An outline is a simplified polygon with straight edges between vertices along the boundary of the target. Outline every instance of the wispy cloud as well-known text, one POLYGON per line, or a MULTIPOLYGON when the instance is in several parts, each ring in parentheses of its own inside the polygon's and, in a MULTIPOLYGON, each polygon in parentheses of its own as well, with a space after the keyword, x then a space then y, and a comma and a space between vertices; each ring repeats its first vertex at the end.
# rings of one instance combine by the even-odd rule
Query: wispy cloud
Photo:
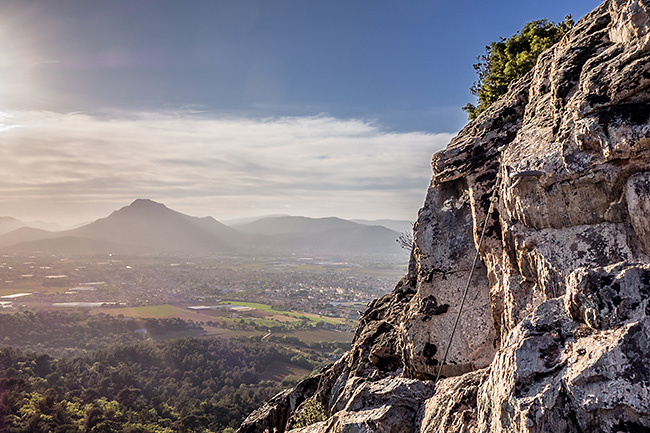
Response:
POLYGON ((28 68, 30 69, 33 68, 45 65, 50 65, 62 63, 58 60, 46 60, 44 61, 40 61, 31 63, 28 68))
POLYGON ((169 206, 194 215, 211 215, 217 218, 279 212, 291 207, 292 213, 323 216, 415 218, 430 178, 430 157, 450 140, 452 134, 392 133, 371 122, 354 119, 338 119, 326 116, 265 118, 208 117, 209 113, 195 114, 188 111, 181 113, 132 113, 110 116, 95 116, 83 113, 17 112, 10 116, 0 114, 0 156, 5 163, 0 167, 0 206, 3 214, 60 219, 67 213, 75 220, 98 217, 137 198, 147 197, 164 202, 169 206))

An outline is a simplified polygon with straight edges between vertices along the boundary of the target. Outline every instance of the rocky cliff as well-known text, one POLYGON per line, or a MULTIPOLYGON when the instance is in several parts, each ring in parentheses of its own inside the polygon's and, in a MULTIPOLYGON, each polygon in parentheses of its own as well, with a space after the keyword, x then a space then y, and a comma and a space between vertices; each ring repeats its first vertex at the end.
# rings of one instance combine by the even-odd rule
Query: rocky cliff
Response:
POLYGON ((433 177, 415 228, 415 243, 408 272, 393 292, 371 303, 363 314, 350 351, 336 363, 274 399, 247 419, 240 432, 287 431, 307 433, 342 432, 650 432, 650 0, 608 0, 580 21, 559 43, 541 55, 534 70, 512 85, 507 94, 459 133, 445 150, 433 156, 433 177), (434 380, 446 349, 477 247, 480 258, 440 381, 434 380), (309 401, 321 403, 328 419, 299 429, 293 427, 309 401), (491 214, 489 197, 497 186, 499 200, 491 214), (486 238, 478 242, 487 217, 486 238))

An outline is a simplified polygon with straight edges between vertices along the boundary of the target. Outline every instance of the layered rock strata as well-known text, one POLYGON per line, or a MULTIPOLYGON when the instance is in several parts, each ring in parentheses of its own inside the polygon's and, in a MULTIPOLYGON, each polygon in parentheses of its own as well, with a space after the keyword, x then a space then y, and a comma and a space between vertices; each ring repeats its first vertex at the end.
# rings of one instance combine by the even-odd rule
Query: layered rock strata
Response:
POLYGON ((414 230, 415 243, 407 274, 393 292, 371 303, 363 314, 350 351, 336 363, 274 399, 247 419, 240 432, 290 431, 304 402, 313 398, 324 406, 327 420, 293 431, 310 432, 633 432, 650 430, 650 0, 608 0, 580 21, 559 43, 541 55, 534 70, 511 86, 508 93, 459 133, 444 150, 433 156, 433 178, 414 230), (481 259, 469 288, 467 301, 440 382, 433 382, 448 340, 477 247, 481 259), (490 197, 499 172, 503 178, 495 211, 488 215, 490 197), (479 235, 486 217, 488 221, 485 241, 479 246, 479 235))

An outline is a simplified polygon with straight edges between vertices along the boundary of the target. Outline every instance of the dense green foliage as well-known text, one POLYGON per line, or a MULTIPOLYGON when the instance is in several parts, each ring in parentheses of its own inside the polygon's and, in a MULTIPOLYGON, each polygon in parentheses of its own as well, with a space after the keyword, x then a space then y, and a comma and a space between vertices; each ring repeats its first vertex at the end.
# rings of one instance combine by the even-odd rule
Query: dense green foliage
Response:
POLYGON ((251 319, 239 318, 235 319, 225 318, 218 320, 204 322, 206 326, 236 330, 254 330, 264 332, 270 330, 275 333, 291 332, 296 330, 315 329, 322 329, 330 326, 325 322, 313 322, 307 319, 290 322, 281 322, 262 319, 251 319))
POLYGON ((199 331, 203 329, 196 323, 175 318, 145 318, 134 320, 102 314, 91 315, 82 311, 76 312, 46 310, 34 312, 28 311, 11 314, 0 314, 0 346, 17 346, 57 356, 79 355, 88 351, 106 347, 111 344, 141 341, 147 337, 134 332, 139 329, 147 329, 147 336, 155 336, 171 332, 188 331, 199 331))
POLYGON ((77 311, 28 311, 0 315, 0 432, 18 433, 63 432, 212 432, 233 431, 247 415, 290 383, 265 381, 261 378, 274 378, 279 381, 288 374, 312 369, 327 357, 343 351, 350 343, 314 342, 307 344, 294 336, 272 335, 265 341, 259 336, 242 339, 187 338, 165 339, 170 336, 201 334, 203 330, 198 323, 179 319, 128 318, 77 311), (147 328, 146 335, 135 332, 147 328))
POLYGON ((522 30, 507 39, 502 38, 497 42, 492 42, 486 46, 486 53, 478 58, 478 63, 473 65, 478 75, 478 79, 473 85, 470 90, 473 95, 477 96, 478 106, 469 103, 462 109, 469 113, 469 119, 474 119, 507 92, 510 83, 529 72, 534 66, 539 55, 558 41, 567 31, 573 27, 574 23, 569 14, 559 25, 544 19, 527 23, 522 30))
POLYGON ((260 382, 260 374, 270 363, 278 361, 290 363, 295 353, 272 344, 243 341, 186 338, 159 342, 148 341, 117 345, 75 358, 55 359, 47 355, 10 348, 0 349, 0 391, 0 431, 12 433, 69 432, 219 432, 228 427, 235 427, 251 412, 281 389, 279 384, 271 382, 260 382))
POLYGON ((295 418, 293 428, 301 428, 322 421, 326 419, 324 408, 320 402, 314 399, 309 399, 303 403, 303 404, 295 418))

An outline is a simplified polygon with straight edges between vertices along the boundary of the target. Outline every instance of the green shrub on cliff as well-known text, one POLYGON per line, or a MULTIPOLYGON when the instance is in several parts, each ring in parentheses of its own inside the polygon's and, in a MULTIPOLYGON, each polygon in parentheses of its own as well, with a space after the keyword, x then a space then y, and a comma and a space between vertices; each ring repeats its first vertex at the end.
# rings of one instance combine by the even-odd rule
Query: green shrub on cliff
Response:
POLYGON ((478 106, 469 103, 462 109, 469 113, 469 119, 474 119, 500 97, 507 92, 508 86, 511 82, 522 76, 532 69, 536 62, 539 55, 558 41, 575 24, 569 14, 562 23, 556 24, 545 19, 533 21, 526 24, 523 29, 508 39, 502 38, 497 42, 492 42, 486 46, 486 53, 477 58, 478 62, 473 66, 477 73, 478 78, 469 91, 478 98, 478 106))
POLYGON ((300 411, 295 418, 293 428, 300 428, 308 426, 326 419, 325 412, 322 404, 318 401, 314 399, 310 399, 305 402, 301 408, 300 411))

